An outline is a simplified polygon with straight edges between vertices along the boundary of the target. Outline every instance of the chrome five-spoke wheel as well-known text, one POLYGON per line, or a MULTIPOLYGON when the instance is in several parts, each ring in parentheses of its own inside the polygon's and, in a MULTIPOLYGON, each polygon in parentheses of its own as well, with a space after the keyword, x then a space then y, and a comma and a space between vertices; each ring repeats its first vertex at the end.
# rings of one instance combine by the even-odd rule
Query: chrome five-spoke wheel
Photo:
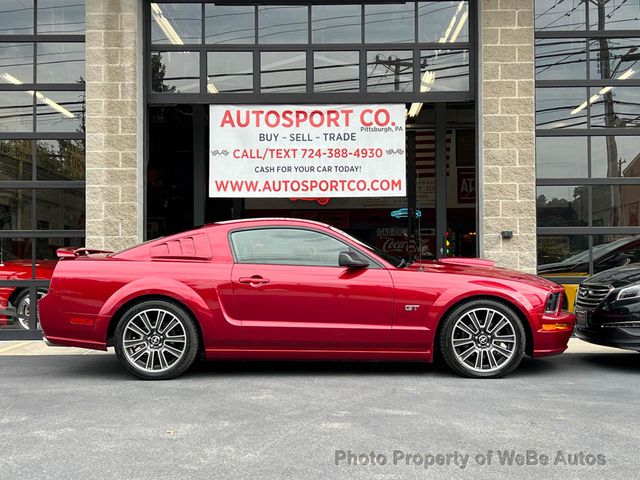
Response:
POLYGON ((120 360, 129 371, 142 378, 151 379, 171 378, 178 375, 188 368, 194 361, 197 351, 197 333, 191 316, 182 308, 166 301, 150 301, 139 304, 125 313, 117 327, 116 334, 116 352, 120 360))
POLYGON ((472 377, 496 377, 505 375, 515 369, 523 357, 525 336, 522 325, 516 313, 506 305, 490 300, 477 300, 465 304, 457 308, 447 317, 441 333, 440 344, 444 359, 453 370, 462 375, 472 377))

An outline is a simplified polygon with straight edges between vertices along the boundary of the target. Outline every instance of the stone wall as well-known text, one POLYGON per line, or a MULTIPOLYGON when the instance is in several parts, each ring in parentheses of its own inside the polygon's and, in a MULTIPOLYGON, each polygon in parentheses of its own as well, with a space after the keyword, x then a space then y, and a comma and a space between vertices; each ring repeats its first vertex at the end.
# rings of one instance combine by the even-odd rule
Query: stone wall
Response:
POLYGON ((534 273, 536 266, 535 185, 534 64, 533 0, 482 0, 480 17, 482 42, 480 63, 481 73, 481 165, 480 192, 483 256, 496 261, 500 265, 534 273), (513 239, 503 239, 499 233, 506 230, 513 230, 513 239))
POLYGON ((140 109, 140 92, 138 64, 139 33, 139 0, 86 0, 86 93, 87 97, 86 142, 86 199, 87 219, 86 226, 86 245, 95 248, 122 249, 138 242, 142 239, 141 220, 143 215, 140 197, 139 159, 141 152, 143 113, 140 109))

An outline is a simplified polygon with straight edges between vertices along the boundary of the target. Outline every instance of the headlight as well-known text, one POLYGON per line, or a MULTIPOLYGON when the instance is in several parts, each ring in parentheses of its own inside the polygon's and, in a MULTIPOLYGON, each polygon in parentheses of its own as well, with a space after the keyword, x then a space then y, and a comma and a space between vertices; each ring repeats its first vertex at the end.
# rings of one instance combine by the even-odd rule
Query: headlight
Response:
POLYGON ((618 292, 617 299, 620 300, 631 299, 636 298, 640 298, 640 285, 635 285, 627 287, 622 289, 618 292))

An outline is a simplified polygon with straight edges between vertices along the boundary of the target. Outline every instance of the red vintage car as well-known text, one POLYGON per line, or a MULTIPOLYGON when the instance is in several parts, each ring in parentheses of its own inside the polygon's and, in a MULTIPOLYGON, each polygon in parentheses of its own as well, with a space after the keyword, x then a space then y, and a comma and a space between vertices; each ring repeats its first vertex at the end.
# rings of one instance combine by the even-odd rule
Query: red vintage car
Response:
POLYGON ((409 360, 431 361, 438 351, 452 370, 467 377, 498 377, 513 372, 525 354, 536 357, 564 352, 576 318, 562 309, 563 287, 542 278, 493 266, 493 262, 477 259, 448 259, 417 263, 400 260, 367 245, 326 224, 303 220, 281 219, 253 219, 218 223, 142 244, 117 253, 97 253, 84 249, 78 251, 62 249, 48 292, 40 301, 40 321, 48 343, 105 350, 112 344, 120 361, 129 372, 146 379, 166 379, 183 373, 199 355, 207 359, 326 359, 409 360))
MULTIPOLYGON (((15 315, 0 314, 0 327, 8 326, 12 327, 16 325, 24 329, 30 329, 29 320, 31 301, 28 287, 14 286, 0 286, 0 312, 10 308, 15 310, 15 315)), ((5 261, 0 264, 0 280, 27 280, 32 278, 32 264, 31 259, 24 260, 19 259, 5 261)), ((35 278, 39 280, 50 280, 56 263, 56 261, 46 260, 37 260, 35 267, 35 278)), ((38 299, 47 291, 43 288, 37 288, 38 299)))

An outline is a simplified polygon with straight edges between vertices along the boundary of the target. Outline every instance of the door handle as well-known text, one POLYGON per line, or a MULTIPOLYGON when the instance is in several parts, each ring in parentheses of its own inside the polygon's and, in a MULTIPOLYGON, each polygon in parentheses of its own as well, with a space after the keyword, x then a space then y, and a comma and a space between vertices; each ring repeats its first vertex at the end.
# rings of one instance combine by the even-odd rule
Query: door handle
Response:
POLYGON ((238 281, 243 284, 248 284, 254 287, 258 287, 262 285, 266 284, 270 282, 270 280, 264 278, 258 275, 255 275, 251 277, 240 277, 238 281))

